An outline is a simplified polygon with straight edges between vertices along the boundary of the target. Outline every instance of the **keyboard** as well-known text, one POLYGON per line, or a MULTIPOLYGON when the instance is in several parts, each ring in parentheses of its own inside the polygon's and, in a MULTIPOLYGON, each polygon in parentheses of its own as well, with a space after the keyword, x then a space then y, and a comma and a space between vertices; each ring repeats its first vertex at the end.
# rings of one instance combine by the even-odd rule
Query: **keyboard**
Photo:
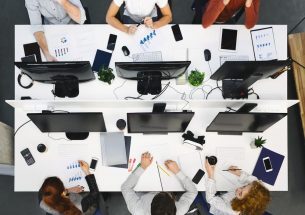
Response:
POLYGON ((222 55, 224 56, 220 56, 220 64, 221 66, 224 62, 229 61, 249 61, 249 56, 245 55, 222 55))
POLYGON ((162 52, 160 51, 156 51, 154 52, 150 52, 136 53, 132 55, 133 61, 136 62, 151 62, 162 61, 162 52))

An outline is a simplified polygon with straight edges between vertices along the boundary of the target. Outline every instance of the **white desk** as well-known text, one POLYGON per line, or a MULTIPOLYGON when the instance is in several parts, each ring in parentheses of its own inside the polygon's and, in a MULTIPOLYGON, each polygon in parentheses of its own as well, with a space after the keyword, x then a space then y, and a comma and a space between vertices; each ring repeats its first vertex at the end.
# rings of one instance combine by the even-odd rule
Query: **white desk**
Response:
MULTIPOLYGON (((100 138, 99 133, 91 133, 85 141, 52 140, 47 133, 43 133, 31 122, 19 130, 15 138, 15 191, 37 191, 46 177, 55 175, 63 178, 63 168, 66 164, 65 161, 71 161, 79 159, 83 159, 89 162, 92 157, 98 157, 99 161, 95 173, 100 191, 120 191, 120 187, 128 175, 128 170, 124 169, 102 166, 100 150, 100 138), (26 147, 30 149, 36 161, 34 165, 28 167, 19 152, 26 147), (45 143, 48 148, 47 152, 41 154, 35 149, 39 143, 45 143)), ((196 113, 187 129, 192 131, 197 135, 205 135, 206 144, 204 146, 204 150, 200 153, 203 159, 206 155, 217 155, 217 147, 238 147, 244 152, 239 159, 229 160, 219 157, 216 176, 218 190, 225 190, 235 182, 234 177, 220 170, 231 164, 237 165, 251 174, 261 149, 250 149, 250 141, 259 135, 267 139, 266 147, 286 156, 274 186, 266 186, 272 191, 288 191, 288 172, 287 133, 287 118, 285 118, 261 134, 245 133, 241 136, 218 135, 213 132, 204 132, 207 126, 220 111, 225 111, 226 105, 236 109, 244 103, 240 101, 191 101, 188 108, 196 113)), ((116 120, 120 118, 126 119, 126 112, 137 112, 152 111, 153 101, 53 101, 37 101, 8 101, 15 109, 15 128, 28 120, 26 112, 39 112, 41 107, 55 107, 59 110, 67 110, 71 112, 103 112, 108 132, 118 131, 115 124, 116 120)), ((174 159, 178 155, 195 151, 182 145, 182 134, 156 135, 128 134, 125 128, 125 135, 132 135, 130 157, 140 160, 140 154, 147 150, 152 151, 155 158, 167 156, 174 159)), ((157 176, 154 171, 156 167, 154 163, 151 168, 145 172, 135 190, 150 191, 160 191, 161 187, 157 176)), ((297 101, 265 101, 259 100, 255 112, 286 112, 288 107, 297 101)), ((164 190, 183 190, 173 175, 169 177, 163 174, 162 178, 164 190)), ((184 101, 168 101, 168 109, 180 109, 184 105, 184 101)), ((64 133, 50 133, 51 137, 57 139, 64 137, 64 133)), ((201 191, 205 190, 204 179, 196 187, 201 191)))
MULTIPOLYGON (((115 29, 108 25, 66 25, 55 26, 49 25, 44 28, 50 51, 54 50, 60 42, 61 37, 67 38, 73 44, 77 43, 72 54, 64 59, 67 60, 89 60, 92 65, 95 55, 96 49, 106 50, 109 33, 118 35, 116 46, 109 66, 114 69, 114 63, 120 61, 132 61, 131 57, 125 57, 121 50, 122 45, 126 45, 132 53, 136 53, 143 52, 136 42, 139 36, 130 36, 115 29)), ((219 55, 230 55, 233 53, 223 52, 219 51, 220 29, 224 26, 218 25, 212 26, 207 29, 203 29, 201 25, 180 25, 184 40, 175 43, 175 41, 169 25, 157 30, 156 31, 158 36, 156 45, 149 50, 154 51, 162 51, 163 60, 186 60, 186 49, 189 48, 189 58, 192 62, 188 70, 196 68, 206 73, 206 79, 210 76, 208 64, 204 59, 203 50, 207 49, 211 50, 212 56, 210 63, 212 72, 216 72, 220 65, 219 55)), ((123 86, 115 91, 117 99, 113 92, 118 87, 126 80, 116 77, 114 81, 111 85, 97 80, 80 84, 80 93, 78 97, 68 100, 79 100, 106 99, 110 100, 119 99, 123 99, 127 96, 138 96, 136 86, 137 82, 128 80, 123 86)), ((275 80, 267 79, 256 82, 253 86, 255 92, 259 94, 261 99, 268 100, 283 100, 287 99, 287 76, 285 72, 275 80)), ((34 99, 55 99, 51 93, 53 86, 47 84, 35 83, 33 87, 29 89, 23 89, 15 81, 15 98, 19 100, 21 96, 30 96, 34 99)), ((20 25, 15 25, 15 61, 20 61, 24 55, 23 44, 36 42, 30 30, 30 26, 20 25)), ((238 29, 238 45, 237 52, 233 55, 248 55, 250 60, 254 60, 250 31, 242 25, 226 26, 226 28, 238 29)), ((287 25, 273 25, 276 47, 279 61, 287 59, 287 25)), ((184 85, 176 85, 175 80, 171 80, 171 86, 181 92, 185 92, 188 99, 191 93, 193 99, 204 99, 205 96, 202 90, 192 91, 195 89, 188 84, 184 85)), ((157 99, 162 100, 179 100, 182 95, 169 88, 157 99)), ((215 90, 209 97, 210 100, 222 99, 221 92, 215 90)), ((216 85, 215 81, 210 80, 205 83, 203 90, 208 91, 211 89, 208 85, 215 87, 216 85)), ((15 78, 19 73, 19 69, 15 66, 15 78)), ((254 28, 270 27, 265 25, 259 25, 254 28)), ((150 99, 154 96, 149 95, 142 98, 150 99)), ((256 99, 253 95, 248 99, 256 99)), ((56 100, 63 100, 57 97, 56 100)), ((161 82, 165 84, 166 80, 161 82)), ((145 28, 142 24, 141 28, 145 28)))

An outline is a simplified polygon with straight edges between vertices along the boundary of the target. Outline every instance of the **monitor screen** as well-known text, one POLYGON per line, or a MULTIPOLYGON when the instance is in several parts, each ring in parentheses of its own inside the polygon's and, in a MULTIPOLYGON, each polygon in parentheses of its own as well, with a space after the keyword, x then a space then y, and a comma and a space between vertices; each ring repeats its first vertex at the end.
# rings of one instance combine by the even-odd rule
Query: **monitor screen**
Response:
POLYGON ((179 132, 183 132, 185 131, 194 115, 194 112, 165 112, 161 113, 127 113, 128 133, 162 133, 179 132))
POLYGON ((39 63, 27 62, 15 62, 15 65, 24 73, 31 77, 33 80, 41 82, 54 83, 58 80, 62 80, 67 76, 74 76, 78 78, 79 82, 89 81, 90 80, 94 80, 95 78, 94 74, 91 69, 90 61, 80 61, 78 62, 43 62, 39 63))
POLYGON ((99 132, 106 132, 106 128, 103 116, 103 113, 97 113, 91 112, 93 113, 28 113, 27 115, 40 130, 42 132, 99 132))
POLYGON ((137 80, 137 76, 138 72, 161 72, 162 77, 160 78, 163 79, 169 79, 176 78, 184 74, 189 66, 191 62, 189 61, 164 61, 160 62, 117 62, 115 63, 116 71, 117 75, 122 78, 128 79, 137 80))
POLYGON ((286 113, 244 113, 224 112, 220 112, 206 129, 207 132, 263 132, 277 122, 287 115, 286 113))

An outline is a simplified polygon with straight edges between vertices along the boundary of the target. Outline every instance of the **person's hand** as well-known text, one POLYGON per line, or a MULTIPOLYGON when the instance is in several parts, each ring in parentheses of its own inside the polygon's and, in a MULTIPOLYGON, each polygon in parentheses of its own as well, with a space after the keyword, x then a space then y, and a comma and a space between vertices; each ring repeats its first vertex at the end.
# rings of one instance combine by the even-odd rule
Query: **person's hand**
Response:
POLYGON ((49 53, 47 53, 46 52, 45 57, 48 62, 52 62, 57 61, 57 59, 49 53))
POLYGON ((175 174, 176 174, 181 171, 180 170, 180 169, 178 165, 175 161, 170 160, 166 160, 164 164, 165 164, 165 165, 169 170, 175 174))
POLYGON ((209 178, 214 179, 214 177, 215 165, 210 165, 208 161, 208 159, 206 159, 205 164, 205 168, 207 172, 209 178))
POLYGON ((245 6, 248 7, 250 7, 252 4, 253 0, 246 0, 245 6))
POLYGON ((235 170, 239 168, 236 166, 230 166, 228 169, 230 173, 231 173, 239 177, 241 174, 241 170, 235 170))
POLYGON ((145 17, 144 19, 144 23, 146 27, 151 28, 153 29, 154 25, 154 23, 151 17, 145 17))
POLYGON ((135 33, 137 29, 138 28, 134 25, 131 25, 127 27, 128 29, 127 28, 127 33, 131 35, 135 34, 135 33))
POLYGON ((68 193, 80 193, 84 191, 84 187, 79 185, 72 187, 67 189, 68 193))
POLYGON ((90 174, 89 167, 88 163, 82 160, 77 161, 79 162, 81 168, 86 175, 89 175, 90 174))
POLYGON ((142 154, 141 159, 141 166, 144 170, 152 163, 153 159, 153 158, 149 152, 146 152, 142 154))
POLYGON ((57 0, 57 2, 61 5, 63 5, 69 1, 67 0, 57 0))
POLYGON ((223 0, 224 5, 225 5, 229 4, 230 0, 223 0))

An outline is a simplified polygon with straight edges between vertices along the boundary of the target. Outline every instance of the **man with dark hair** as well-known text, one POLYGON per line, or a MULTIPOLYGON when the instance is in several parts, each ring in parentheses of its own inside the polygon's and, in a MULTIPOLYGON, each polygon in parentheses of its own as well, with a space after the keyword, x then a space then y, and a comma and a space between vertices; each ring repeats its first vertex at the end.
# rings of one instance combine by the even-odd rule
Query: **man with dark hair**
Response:
POLYGON ((190 206, 196 197, 198 192, 193 182, 186 176, 182 172, 175 161, 169 160, 165 161, 165 166, 173 173, 174 173, 185 189, 187 191, 180 197, 179 201, 175 201, 174 197, 170 193, 164 192, 156 192, 140 193, 136 193, 133 189, 136 185, 140 177, 153 161, 153 158, 149 152, 144 152, 141 157, 141 163, 139 167, 128 177, 126 181, 122 184, 121 189, 128 208, 129 212, 134 215, 183 215, 188 212, 190 206))

